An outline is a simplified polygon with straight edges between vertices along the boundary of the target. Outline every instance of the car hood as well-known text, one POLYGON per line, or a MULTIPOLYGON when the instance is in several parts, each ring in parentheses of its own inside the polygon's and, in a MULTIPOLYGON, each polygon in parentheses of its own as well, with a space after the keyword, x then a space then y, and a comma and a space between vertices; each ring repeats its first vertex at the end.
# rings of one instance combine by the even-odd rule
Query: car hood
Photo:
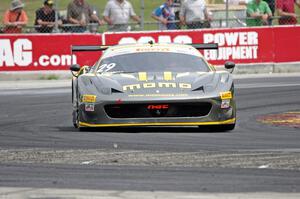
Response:
POLYGON ((93 76, 82 76, 81 81, 82 87, 86 88, 88 93, 99 93, 108 95, 116 93, 131 94, 141 94, 162 93, 166 94, 171 93, 185 93, 198 92, 207 93, 225 90, 229 90, 232 84, 232 80, 231 76, 228 72, 224 71, 220 72, 210 71, 212 72, 187 72, 183 73, 167 72, 153 72, 143 73, 145 72, 115 74, 111 73, 101 74, 93 76))

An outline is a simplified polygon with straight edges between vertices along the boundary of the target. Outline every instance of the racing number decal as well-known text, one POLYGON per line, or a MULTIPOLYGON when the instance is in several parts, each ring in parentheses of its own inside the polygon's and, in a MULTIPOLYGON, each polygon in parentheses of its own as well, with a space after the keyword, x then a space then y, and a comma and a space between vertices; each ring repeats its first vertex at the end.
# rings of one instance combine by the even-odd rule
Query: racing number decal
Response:
POLYGON ((97 71, 99 73, 108 72, 113 69, 116 65, 115 63, 111 63, 109 64, 105 64, 101 65, 97 71))

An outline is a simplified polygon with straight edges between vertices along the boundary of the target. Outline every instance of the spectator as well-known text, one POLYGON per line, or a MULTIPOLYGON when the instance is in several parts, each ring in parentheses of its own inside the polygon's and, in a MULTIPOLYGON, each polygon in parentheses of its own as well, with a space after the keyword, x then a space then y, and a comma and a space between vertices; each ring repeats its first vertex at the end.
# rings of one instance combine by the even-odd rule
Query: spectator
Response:
POLYGON ((265 1, 259 0, 253 0, 253 1, 247 4, 247 17, 250 17, 248 18, 247 18, 246 22, 248 26, 257 26, 268 25, 268 20, 271 16, 272 18, 272 13, 268 5, 265 1))
POLYGON ((11 6, 10 9, 5 12, 3 21, 5 28, 4 26, 3 32, 6 33, 20 33, 22 32, 22 28, 27 25, 28 21, 28 18, 26 13, 23 9, 24 5, 20 0, 14 0, 11 2, 11 6))
POLYGON ((166 0, 166 2, 162 5, 155 9, 152 14, 152 18, 160 22, 159 25, 159 29, 161 30, 165 30, 169 29, 170 30, 178 28, 174 22, 175 20, 175 13, 174 13, 172 8, 173 0, 166 0))
MULTIPOLYGON (((268 4, 271 10, 272 14, 272 16, 274 16, 275 10, 275 0, 265 0, 268 4)), ((272 20, 271 16, 268 20, 268 24, 271 25, 272 25, 273 18, 272 20)))
POLYGON ((128 25, 130 18, 139 23, 140 23, 140 18, 136 15, 132 6, 131 3, 126 0, 109 0, 106 5, 103 15, 104 16, 104 20, 109 24, 109 26, 108 30, 114 32, 123 31, 127 31, 131 28, 128 25))
MULTIPOLYGON (((35 25, 40 27, 36 27, 36 31, 42 33, 50 33, 52 32, 55 25, 56 17, 56 12, 53 8, 54 3, 53 0, 44 0, 44 6, 36 11, 36 14, 35 25)), ((61 25, 62 23, 58 16, 58 22, 57 20, 58 25, 61 25)))
POLYGON ((70 23, 76 25, 76 26, 71 28, 72 32, 85 32, 87 31, 87 27, 90 21, 96 21, 99 25, 103 25, 104 23, 103 21, 99 19, 97 15, 93 14, 91 8, 87 2, 84 1, 86 0, 74 0, 68 5, 67 14, 67 18, 70 23))
POLYGON ((297 16, 295 13, 294 3, 296 3, 300 8, 300 2, 297 0, 298 1, 292 0, 277 0, 276 2, 276 6, 278 13, 279 17, 280 15, 279 24, 281 25, 296 24, 297 22, 297 16))
POLYGON ((211 17, 209 15, 207 10, 205 1, 203 0, 187 0, 182 3, 182 4, 180 12, 180 20, 183 25, 187 25, 187 28, 190 29, 194 29, 203 28, 207 27, 206 23, 204 22, 211 21, 211 17))
POLYGON ((179 18, 181 5, 181 0, 174 0, 173 5, 172 5, 175 15, 175 20, 178 21, 174 24, 176 24, 176 29, 180 29, 181 27, 179 20, 180 22, 180 16, 179 18))

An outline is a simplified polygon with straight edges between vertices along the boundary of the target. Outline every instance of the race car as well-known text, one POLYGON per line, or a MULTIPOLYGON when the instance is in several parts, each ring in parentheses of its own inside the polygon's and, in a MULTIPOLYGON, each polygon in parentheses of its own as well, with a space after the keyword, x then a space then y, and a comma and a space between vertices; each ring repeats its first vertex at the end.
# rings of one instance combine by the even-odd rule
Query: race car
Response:
MULTIPOLYGON (((189 45, 179 44, 158 44, 151 42, 145 44, 134 44, 110 46, 72 46, 73 52, 80 51, 103 51, 102 57, 92 66, 80 66, 76 64, 70 68, 74 77, 72 84, 73 114, 73 125, 81 130, 87 127, 127 127, 150 126, 206 126, 213 130, 222 131, 234 130, 236 121, 236 106, 234 96, 234 85, 232 75, 227 71, 216 71, 213 65, 209 64, 199 50, 201 49, 212 50, 218 49, 218 44, 193 44, 189 45)), ((232 71, 235 66, 233 62, 225 62, 225 68, 232 71)))

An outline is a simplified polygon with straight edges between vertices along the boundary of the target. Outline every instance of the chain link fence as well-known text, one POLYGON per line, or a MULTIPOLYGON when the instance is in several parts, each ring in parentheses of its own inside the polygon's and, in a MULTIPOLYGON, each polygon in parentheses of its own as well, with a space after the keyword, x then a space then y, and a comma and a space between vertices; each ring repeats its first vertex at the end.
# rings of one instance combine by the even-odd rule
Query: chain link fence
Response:
MULTIPOLYGON (((258 0, 253 0, 250 3, 245 0, 224 0, 207 0, 207 12, 204 12, 202 5, 196 6, 186 3, 187 9, 183 10, 183 3, 178 0, 173 0, 172 6, 163 8, 161 12, 155 11, 167 1, 161 0, 148 1, 144 0, 132 0, 122 6, 118 5, 117 0, 50 0, 46 1, 42 0, 24 0, 25 5, 23 10, 25 11, 28 17, 28 21, 26 25, 21 23, 24 18, 23 14, 13 13, 7 11, 12 7, 11 0, 1 0, 0 5, 0 16, 1 22, 0 31, 8 33, 18 33, 18 31, 12 31, 18 29, 25 33, 51 33, 74 32, 85 32, 128 31, 154 30, 177 29, 219 28, 224 27, 240 27, 270 25, 290 25, 297 24, 300 0, 265 0, 264 10, 259 9, 253 4, 258 0), (199 11, 199 13, 188 13, 190 10, 199 11), (18 21, 17 25, 8 21, 18 21), (156 13, 161 15, 155 18, 156 13)), ((14 6, 19 7, 16 3, 14 6)))

